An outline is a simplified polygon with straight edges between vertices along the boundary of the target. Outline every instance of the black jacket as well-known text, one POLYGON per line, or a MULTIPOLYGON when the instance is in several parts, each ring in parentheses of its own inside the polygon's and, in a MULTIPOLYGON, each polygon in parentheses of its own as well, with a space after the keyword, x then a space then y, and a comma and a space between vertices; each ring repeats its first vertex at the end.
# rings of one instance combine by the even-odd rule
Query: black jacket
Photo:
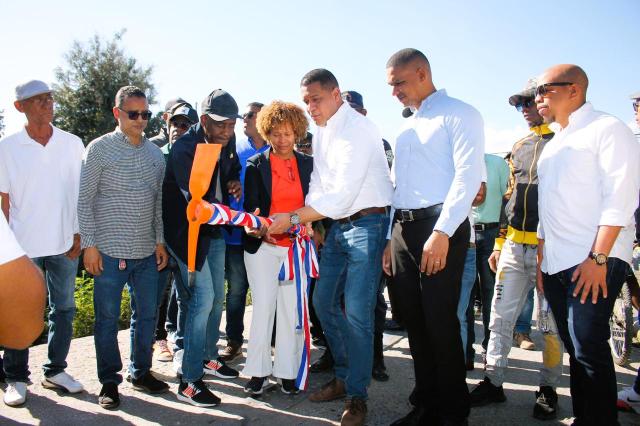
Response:
MULTIPOLYGON (((189 180, 197 143, 204 143, 204 132, 200 124, 196 124, 175 142, 169 154, 162 188, 163 192, 162 205, 165 239, 170 248, 183 262, 187 264, 188 222, 186 216, 187 200, 183 192, 189 193, 189 180)), ((239 180, 241 167, 235 149, 235 135, 224 148, 222 148, 219 160, 212 177, 209 189, 203 198, 207 202, 229 205, 229 195, 227 189, 227 183, 234 180, 239 180), (215 199, 217 173, 221 173, 222 200, 215 199)), ((220 237, 219 226, 203 225, 200 230, 197 248, 196 263, 196 269, 200 270, 208 252, 211 237, 220 237)))
MULTIPOLYGON (((272 173, 269 158, 271 149, 253 156, 247 160, 247 165, 245 175, 244 211, 253 212, 256 208, 260 208, 260 215, 265 217, 270 214, 272 187, 272 173)), ((297 163, 303 194, 305 198, 308 192, 310 179, 313 168, 313 157, 294 151, 297 163)), ((243 248, 249 253, 255 253, 262 243, 262 239, 251 237, 243 232, 243 248)))

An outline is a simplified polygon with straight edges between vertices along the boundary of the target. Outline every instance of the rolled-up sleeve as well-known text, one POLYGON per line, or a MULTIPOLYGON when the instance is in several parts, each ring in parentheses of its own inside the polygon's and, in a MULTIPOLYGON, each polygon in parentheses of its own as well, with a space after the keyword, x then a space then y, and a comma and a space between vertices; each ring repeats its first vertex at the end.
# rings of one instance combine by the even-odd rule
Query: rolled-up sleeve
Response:
POLYGON ((467 217, 473 201, 478 191, 482 180, 484 155, 484 132, 482 116, 475 109, 469 108, 462 114, 450 118, 447 126, 450 136, 452 146, 453 162, 455 170, 453 180, 443 204, 442 211, 434 228, 451 236, 467 217))
POLYGON ((638 206, 638 194, 640 186, 640 168, 637 163, 640 153, 640 146, 630 130, 621 123, 612 127, 610 132, 603 133, 598 145, 598 163, 602 192, 602 204, 603 208, 600 215, 599 225, 612 226, 626 226, 630 224, 635 211, 638 206))

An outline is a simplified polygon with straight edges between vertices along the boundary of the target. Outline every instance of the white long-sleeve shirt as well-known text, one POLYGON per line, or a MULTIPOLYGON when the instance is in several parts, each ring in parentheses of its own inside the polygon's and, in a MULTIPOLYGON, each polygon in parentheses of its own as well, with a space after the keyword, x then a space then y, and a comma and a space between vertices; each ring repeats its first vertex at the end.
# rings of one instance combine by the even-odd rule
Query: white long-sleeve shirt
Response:
POLYGON ((306 203, 322 215, 334 219, 345 218, 365 208, 378 207, 385 207, 391 204, 393 189, 381 136, 375 125, 367 118, 357 112, 345 102, 323 127, 318 127, 312 143, 314 152, 313 159, 314 164, 306 203))
POLYGON ((426 98, 413 116, 405 120, 404 125, 396 139, 394 149, 395 159, 392 169, 392 177, 395 187, 392 205, 394 209, 420 209, 443 203, 442 211, 433 229, 442 231, 451 236, 467 217, 474 199, 479 189, 484 173, 484 133, 482 116, 475 108, 457 99, 449 97, 444 89, 440 89, 426 98))
POLYGON ((638 205, 638 193, 640 189, 640 145, 629 128, 621 121, 611 115, 595 110, 589 102, 571 114, 567 127, 563 129, 556 123, 549 125, 556 134, 547 144, 538 161, 539 189, 539 217, 538 237, 545 240, 541 269, 551 275, 579 264, 587 258, 595 239, 599 225, 623 227, 609 255, 631 264, 634 233, 634 212, 638 205))

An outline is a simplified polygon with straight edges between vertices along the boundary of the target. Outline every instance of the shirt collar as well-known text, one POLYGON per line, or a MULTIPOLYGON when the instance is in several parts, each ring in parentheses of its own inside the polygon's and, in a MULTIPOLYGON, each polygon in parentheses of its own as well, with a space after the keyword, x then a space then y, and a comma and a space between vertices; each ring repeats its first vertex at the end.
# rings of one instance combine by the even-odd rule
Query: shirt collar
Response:
MULTIPOLYGON (((440 99, 446 96, 447 94, 445 89, 440 89, 427 96, 422 102, 420 106, 417 111, 421 112, 429 108, 436 102, 440 99)), ((414 112, 415 114, 415 109, 414 112)))
POLYGON ((138 145, 134 145, 134 144, 130 142, 129 138, 120 130, 118 126, 115 127, 114 133, 120 141, 134 148, 142 148, 146 142, 147 138, 143 133, 141 143, 138 145))
MULTIPOLYGON (((23 131, 25 137, 23 138, 22 139, 20 143, 25 145, 32 144, 36 144, 40 146, 43 146, 33 139, 31 137, 28 133, 26 129, 26 125, 22 127, 22 133, 23 131)), ((56 128, 50 122, 49 124, 52 129, 52 133, 47 145, 49 145, 49 144, 53 138, 56 131, 56 128)))
POLYGON ((324 129, 330 129, 334 128, 338 126, 345 121, 348 115, 350 109, 352 111, 354 110, 346 103, 348 102, 344 102, 340 107, 334 114, 327 122, 324 129))
POLYGON ((548 134, 552 133, 554 132, 550 129, 549 124, 543 123, 537 126, 530 127, 530 130, 534 133, 539 136, 547 135, 548 134))
POLYGON ((555 133, 559 133, 567 128, 577 125, 592 112, 595 110, 590 102, 585 102, 581 107, 574 111, 569 115, 567 127, 563 129, 559 123, 555 122, 549 125, 550 129, 555 133))

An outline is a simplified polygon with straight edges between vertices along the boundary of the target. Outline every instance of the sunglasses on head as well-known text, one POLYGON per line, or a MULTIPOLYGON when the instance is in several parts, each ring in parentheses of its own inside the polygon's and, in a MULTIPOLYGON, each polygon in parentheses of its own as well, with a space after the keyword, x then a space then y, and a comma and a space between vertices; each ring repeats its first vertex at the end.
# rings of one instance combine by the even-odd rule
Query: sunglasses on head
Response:
POLYGON ((537 87, 535 92, 537 96, 544 96, 549 92, 548 88, 551 87, 555 87, 568 86, 573 84, 575 83, 569 82, 549 82, 551 83, 547 83, 537 86, 537 87))
POLYGON ((152 115, 152 112, 147 110, 148 111, 127 111, 121 108, 117 108, 128 115, 128 119, 133 120, 137 120, 139 116, 140 117, 145 121, 150 119, 152 115))
POLYGON ((251 119, 257 115, 257 113, 253 111, 249 111, 243 115, 243 119, 251 119))
POLYGON ((529 99, 525 100, 516 104, 515 107, 517 110, 517 111, 521 112, 526 108, 528 108, 534 105, 535 103, 533 99, 529 99))

